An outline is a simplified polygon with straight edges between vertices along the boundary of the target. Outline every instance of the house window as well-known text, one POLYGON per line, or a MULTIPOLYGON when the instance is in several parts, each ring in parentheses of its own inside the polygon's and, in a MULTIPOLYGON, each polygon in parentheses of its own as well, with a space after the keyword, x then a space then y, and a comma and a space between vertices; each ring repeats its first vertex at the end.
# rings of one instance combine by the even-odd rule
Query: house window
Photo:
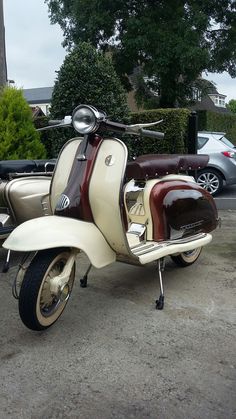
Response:
POLYGON ((219 97, 219 106, 224 107, 225 107, 225 98, 223 97, 219 97))
POLYGON ((192 99, 195 101, 201 101, 201 92, 198 88, 194 87, 192 89, 192 99))
POLYGON ((216 95, 209 95, 210 99, 214 102, 215 106, 220 107, 224 107, 224 108, 226 107, 225 102, 225 97, 227 96, 223 95, 219 95, 220 94, 216 95))

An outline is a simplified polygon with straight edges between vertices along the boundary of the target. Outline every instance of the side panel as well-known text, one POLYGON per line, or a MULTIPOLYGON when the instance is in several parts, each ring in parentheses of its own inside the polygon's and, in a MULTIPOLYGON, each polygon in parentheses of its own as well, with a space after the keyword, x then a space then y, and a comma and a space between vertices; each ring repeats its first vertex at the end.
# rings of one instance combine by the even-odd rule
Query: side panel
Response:
POLYGON ((36 177, 31 177, 15 179, 7 183, 5 191, 5 195, 10 209, 16 220, 16 224, 22 223, 30 219, 38 217, 44 215, 41 202, 44 195, 48 195, 51 181, 51 178, 47 177, 36 177))
POLYGON ((174 180, 167 182, 161 182, 155 185, 150 194, 150 204, 153 220, 153 240, 158 241, 186 237, 192 234, 203 233, 209 233, 217 227, 217 212, 214 200, 210 194, 195 183, 174 180))
POLYGON ((163 218, 162 213, 159 221, 159 217, 155 216, 153 220, 152 209, 150 205, 150 195, 155 186, 159 184, 164 182, 177 181, 189 182, 190 181, 194 182, 193 178, 189 176, 172 174, 161 177, 162 178, 149 180, 145 182, 141 182, 141 188, 139 188, 134 180, 129 181, 125 188, 125 195, 126 209, 128 220, 132 223, 136 223, 146 225, 146 240, 154 240, 153 235, 154 228, 153 223, 155 222, 157 228, 159 231, 159 224, 163 218), (132 207, 130 210, 128 207, 128 203, 130 192, 132 196, 134 191, 141 191, 136 193, 136 202, 132 202, 132 207), (138 208, 138 211, 135 209, 138 208))
POLYGON ((121 200, 121 191, 127 159, 127 150, 124 144, 118 140, 112 139, 105 139, 101 145, 99 151, 99 156, 95 163, 92 176, 90 181, 89 194, 90 203, 95 223, 102 233, 112 248, 119 254, 129 254, 129 247, 126 237, 124 223, 122 218, 123 210, 123 203, 121 200))

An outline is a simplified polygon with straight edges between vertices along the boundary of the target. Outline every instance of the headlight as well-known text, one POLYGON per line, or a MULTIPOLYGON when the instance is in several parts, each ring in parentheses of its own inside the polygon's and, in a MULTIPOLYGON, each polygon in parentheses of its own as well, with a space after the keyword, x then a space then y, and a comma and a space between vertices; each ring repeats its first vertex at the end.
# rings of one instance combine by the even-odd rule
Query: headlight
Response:
POLYGON ((95 132, 98 127, 100 122, 104 119, 104 115, 99 113, 96 108, 86 105, 81 105, 76 108, 75 109, 72 116, 72 123, 75 130, 82 134, 88 134, 94 132, 95 132))

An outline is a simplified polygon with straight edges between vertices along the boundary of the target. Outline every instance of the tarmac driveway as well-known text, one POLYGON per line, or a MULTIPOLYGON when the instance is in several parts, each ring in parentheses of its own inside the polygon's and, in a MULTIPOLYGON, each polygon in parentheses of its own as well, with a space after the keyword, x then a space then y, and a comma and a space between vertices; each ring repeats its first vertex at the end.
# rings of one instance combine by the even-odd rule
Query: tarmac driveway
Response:
MULTIPOLYGON (((236 257, 236 211, 222 211, 222 228, 215 232, 213 242, 205 248, 197 263, 187 268, 178 268, 168 259, 164 278, 166 301, 164 312, 155 311, 154 300, 159 294, 159 286, 154 263, 143 269, 118 263, 100 271, 92 269, 88 289, 81 289, 77 280, 70 301, 64 313, 55 326, 45 332, 31 332, 24 327, 18 316, 17 302, 11 297, 11 284, 15 271, 15 267, 7 274, 0 274, 1 305, 0 309, 0 418, 35 419, 61 418, 102 419, 115 418, 188 419, 223 418, 236 418, 236 355, 235 309, 236 257)), ((78 279, 87 267, 86 257, 79 257, 78 279)))

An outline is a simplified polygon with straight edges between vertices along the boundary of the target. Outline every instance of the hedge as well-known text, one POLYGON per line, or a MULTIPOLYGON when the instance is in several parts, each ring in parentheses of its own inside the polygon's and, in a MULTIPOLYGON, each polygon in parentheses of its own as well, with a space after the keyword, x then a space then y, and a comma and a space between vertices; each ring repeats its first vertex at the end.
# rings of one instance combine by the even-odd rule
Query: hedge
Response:
POLYGON ((154 127, 147 128, 147 129, 165 132, 165 138, 162 140, 153 139, 144 137, 140 138, 129 137, 126 142, 129 150, 129 157, 137 156, 142 154, 155 153, 186 153, 186 135, 188 127, 188 122, 190 111, 186 109, 156 109, 154 110, 148 110, 132 113, 130 123, 132 124, 145 123, 157 121, 162 119, 163 122, 154 127))
POLYGON ((208 111, 198 111, 198 121, 199 131, 204 131, 204 130, 208 131, 225 132, 228 139, 232 141, 236 146, 236 115, 234 114, 223 113, 208 111))

